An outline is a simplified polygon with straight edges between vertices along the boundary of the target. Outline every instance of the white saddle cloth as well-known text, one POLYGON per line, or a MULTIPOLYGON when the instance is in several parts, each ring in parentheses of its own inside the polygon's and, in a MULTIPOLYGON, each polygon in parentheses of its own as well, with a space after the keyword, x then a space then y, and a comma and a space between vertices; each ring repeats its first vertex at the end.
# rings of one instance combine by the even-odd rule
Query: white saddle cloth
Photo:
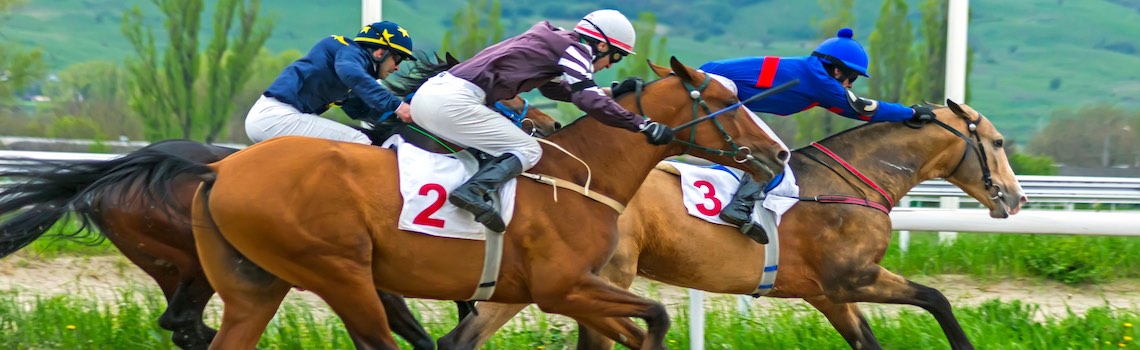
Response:
MULTIPOLYGON (((740 177, 744 176, 743 171, 692 157, 674 158, 667 161, 680 173, 684 204, 688 214, 716 224, 730 225, 719 218, 719 213, 730 200, 740 184, 740 177)), ((760 206, 754 207, 754 217, 761 218, 758 212, 761 207, 769 209, 775 213, 777 226, 783 214, 796 204, 799 190, 790 167, 785 166, 783 178, 780 183, 767 193, 760 206)))
MULTIPOLYGON (((403 200, 403 207, 400 214, 398 227, 404 230, 418 232, 434 236, 485 241, 484 226, 475 221, 472 214, 451 204, 447 199, 452 190, 460 186, 478 170, 478 162, 469 152, 460 152, 453 154, 438 154, 426 151, 404 141, 400 136, 396 135, 384 143, 385 147, 396 148, 397 152, 400 181, 400 190, 403 200)), ((502 185, 499 190, 501 210, 504 222, 509 223, 513 214, 517 180, 511 179, 502 185)))

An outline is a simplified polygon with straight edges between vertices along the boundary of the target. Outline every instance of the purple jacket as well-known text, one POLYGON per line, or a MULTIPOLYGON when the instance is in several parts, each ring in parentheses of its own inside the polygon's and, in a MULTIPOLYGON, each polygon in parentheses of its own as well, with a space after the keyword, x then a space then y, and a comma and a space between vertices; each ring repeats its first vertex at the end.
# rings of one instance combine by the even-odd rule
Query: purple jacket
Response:
POLYGON ((592 117, 607 125, 637 131, 645 119, 632 113, 619 105, 598 87, 594 86, 572 92, 571 84, 593 80, 592 52, 588 46, 580 43, 580 35, 574 32, 555 28, 548 22, 544 21, 536 24, 527 31, 483 50, 471 58, 450 69, 449 73, 479 86, 487 95, 487 101, 496 101, 510 98, 520 93, 539 88, 541 93, 548 98, 572 103, 592 117), (560 77, 560 83, 551 81, 560 77))

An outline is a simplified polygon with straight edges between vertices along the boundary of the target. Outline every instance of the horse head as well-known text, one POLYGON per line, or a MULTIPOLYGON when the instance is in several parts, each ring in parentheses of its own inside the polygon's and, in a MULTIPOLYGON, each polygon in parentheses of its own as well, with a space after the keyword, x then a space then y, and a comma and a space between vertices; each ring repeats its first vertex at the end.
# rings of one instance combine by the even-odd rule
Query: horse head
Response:
MULTIPOLYGON (((688 130, 681 130, 675 136, 675 142, 670 146, 678 149, 677 153, 691 153, 721 164, 741 164, 757 181, 766 182, 782 171, 790 153, 762 129, 741 106, 714 118, 693 126, 688 130)), ((687 66, 672 57, 668 68, 649 63, 654 72, 662 78, 674 76, 679 79, 662 79, 653 83, 671 86, 667 88, 645 90, 645 95, 661 94, 653 97, 655 101, 689 101, 684 104, 659 103, 654 106, 641 106, 639 95, 635 111, 643 114, 657 121, 674 126, 726 108, 740 102, 734 92, 709 75, 687 66)))
POLYGON ((938 175, 956 186, 988 208, 992 218, 1005 218, 1020 211, 1021 207, 1028 199, 1016 178, 1003 148, 1004 138, 991 122, 980 113, 965 104, 958 104, 948 99, 945 108, 934 109, 937 119, 934 123, 950 132, 940 132, 949 145, 943 149, 938 157, 941 161, 934 163, 938 175))

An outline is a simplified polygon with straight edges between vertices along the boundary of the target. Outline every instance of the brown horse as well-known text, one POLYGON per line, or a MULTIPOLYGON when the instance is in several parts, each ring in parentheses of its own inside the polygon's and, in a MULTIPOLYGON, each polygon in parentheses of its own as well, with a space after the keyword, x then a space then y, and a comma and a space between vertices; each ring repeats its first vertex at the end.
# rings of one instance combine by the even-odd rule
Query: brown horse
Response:
MULTIPOLYGON (((25 167, 0 170, 0 177, 28 180, 23 183, 4 185, 0 190, 0 214, 11 213, 26 207, 31 208, 0 223, 0 257, 6 256, 22 248, 47 232, 54 222, 72 212, 87 226, 94 226, 130 260, 155 279, 169 304, 159 320, 160 327, 173 331, 172 342, 184 349, 206 348, 217 332, 202 322, 202 313, 214 291, 201 268, 190 226, 190 208, 194 194, 201 181, 198 177, 186 175, 175 178, 168 196, 164 200, 145 193, 137 177, 143 174, 120 171, 131 166, 130 156, 115 160, 32 163, 25 167), (162 200, 168 201, 174 210, 163 210, 162 200)), ((416 321, 402 299, 381 292, 393 330, 418 349, 434 349, 434 340, 416 321)), ((147 146, 145 150, 171 154, 202 163, 211 163, 222 159, 239 150, 184 140, 167 140, 147 146)), ((525 118, 524 131, 539 136, 552 134, 560 125, 552 117, 535 108, 524 109, 525 100, 517 97, 500 102, 525 118)), ((408 124, 383 125, 367 133, 377 143, 398 132, 409 142, 433 152, 449 152, 446 147, 408 124)))
MULTIPOLYGON (((884 189, 889 198, 861 194, 876 193, 858 179, 817 148, 809 147, 795 151, 789 163, 801 188, 801 198, 810 199, 817 196, 844 195, 866 198, 885 206, 903 197, 911 188, 928 179, 943 177, 990 209, 991 217, 1002 218, 1017 212, 1026 199, 1002 150, 1002 136, 980 113, 947 100, 949 108, 936 109, 937 124, 914 129, 897 123, 867 124, 820 141, 884 189)), ((953 349, 972 349, 941 291, 909 281, 879 265, 891 237, 891 221, 886 213, 867 206, 800 201, 785 214, 779 227, 779 271, 769 297, 804 299, 823 313, 854 350, 881 348, 856 302, 867 302, 916 305, 932 313, 942 327, 953 349)), ((616 252, 601 274, 619 287, 628 288, 636 275, 679 286, 720 293, 749 294, 756 290, 765 261, 765 249, 731 227, 713 224, 687 214, 677 176, 657 169, 646 180, 619 221, 620 237, 616 252)), ((454 342, 481 342, 526 305, 480 304, 480 314, 466 317, 454 331, 439 340, 441 348, 454 342)), ((581 328, 579 348, 612 349, 612 343, 581 328)))
MULTIPOLYGON (((476 241, 439 238, 398 230, 395 220, 402 204, 398 192, 395 153, 389 150, 308 138, 280 137, 255 145, 208 166, 158 152, 132 155, 136 168, 154 169, 163 176, 148 176, 150 189, 164 194, 176 174, 198 174, 207 180, 194 203, 194 235, 204 270, 225 303, 222 326, 213 344, 219 347, 252 348, 291 286, 296 285, 321 296, 344 321, 358 348, 394 348, 381 303, 375 295, 376 288, 411 297, 452 300, 468 299, 478 282, 483 243, 476 241)), ((547 311, 587 320, 593 317, 623 317, 616 328, 597 325, 598 329, 632 347, 660 348, 670 321, 662 305, 611 285, 596 275, 614 249, 618 214, 610 207, 583 196, 565 196, 556 204, 548 186, 524 179, 518 185, 518 204, 508 231, 496 292, 490 300, 513 303, 535 303, 547 311), (645 318, 650 336, 627 317, 645 318), (646 338, 644 344, 631 343, 646 338)), ((587 117, 547 138, 579 157, 593 169, 592 191, 626 204, 654 165, 665 157, 698 149, 677 144, 659 147, 649 146, 640 135, 606 126, 587 117)), ((707 106, 704 113, 736 103, 736 95, 709 77, 672 59, 674 74, 646 86, 643 93, 618 99, 626 107, 653 117, 657 121, 673 126, 702 114, 694 105, 707 106)), ((717 160, 728 163, 734 155, 764 182, 773 176, 769 169, 780 168, 787 153, 768 137, 738 109, 714 122, 696 125, 692 137, 696 144, 719 149, 717 160)), ((531 171, 583 184, 588 172, 571 156, 547 147, 545 159, 531 171)), ((662 75, 669 69, 654 67, 662 75)))

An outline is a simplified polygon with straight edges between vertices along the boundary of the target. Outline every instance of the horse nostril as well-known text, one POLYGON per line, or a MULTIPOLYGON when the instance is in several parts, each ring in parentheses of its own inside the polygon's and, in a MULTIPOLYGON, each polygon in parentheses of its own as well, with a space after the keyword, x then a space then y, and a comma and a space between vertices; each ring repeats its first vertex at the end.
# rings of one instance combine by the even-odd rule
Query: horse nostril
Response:
POLYGON ((559 122, 554 122, 554 130, 558 130, 562 128, 562 124, 559 122))
POLYGON ((788 151, 782 150, 777 153, 777 158, 781 161, 782 161, 786 162, 791 154, 788 151))

